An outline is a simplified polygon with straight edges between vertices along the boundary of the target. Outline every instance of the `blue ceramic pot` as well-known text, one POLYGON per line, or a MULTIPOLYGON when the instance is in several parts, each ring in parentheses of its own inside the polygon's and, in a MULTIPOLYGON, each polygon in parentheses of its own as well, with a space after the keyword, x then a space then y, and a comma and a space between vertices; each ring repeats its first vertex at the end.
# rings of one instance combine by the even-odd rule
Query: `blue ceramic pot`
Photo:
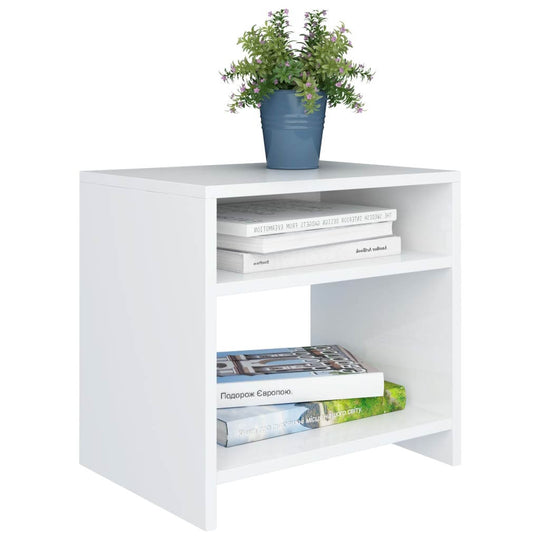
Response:
POLYGON ((313 169, 319 167, 319 159, 326 107, 326 94, 322 93, 322 98, 318 101, 320 109, 312 114, 305 114, 301 97, 295 96, 295 90, 278 90, 262 101, 260 110, 267 164, 269 169, 313 169))

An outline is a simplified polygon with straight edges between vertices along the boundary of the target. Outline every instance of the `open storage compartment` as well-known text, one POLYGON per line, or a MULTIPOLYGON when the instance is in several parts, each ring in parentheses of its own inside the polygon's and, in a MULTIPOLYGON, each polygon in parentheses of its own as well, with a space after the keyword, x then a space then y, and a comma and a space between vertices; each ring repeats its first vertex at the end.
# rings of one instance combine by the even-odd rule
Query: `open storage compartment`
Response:
MULTIPOLYGON (((391 208, 397 208, 397 219, 393 225, 394 234, 402 237, 402 251, 400 255, 377 258, 300 267, 249 274, 243 274, 221 270, 217 270, 217 295, 231 294, 291 286, 305 285, 434 269, 447 268, 452 266, 453 219, 452 208, 452 184, 434 184, 322 192, 297 193, 282 195, 280 197, 352 203, 391 208)), ((234 201, 273 198, 277 196, 235 198, 234 201)), ((221 199, 227 202, 231 199, 221 199)))
MULTIPOLYGON (((453 359, 454 347, 452 333, 452 268, 438 270, 391 275, 311 285, 311 345, 338 343, 384 372, 385 380, 404 385, 407 392, 407 404, 405 410, 228 448, 217 447, 218 482, 224 482, 388 443, 401 443, 407 446, 407 440, 436 434, 450 441, 454 413, 453 374, 453 359)), ((444 460, 453 462, 452 452, 448 452, 444 460)))
POLYGON ((311 285, 311 345, 338 343, 384 372, 385 380, 404 385, 407 392, 407 406, 402 411, 228 448, 217 447, 218 482, 223 482, 383 444, 392 443, 414 446, 413 438, 431 436, 433 440, 447 440, 445 461, 454 462, 451 430, 456 413, 453 386, 455 336, 452 332, 456 298, 455 286, 453 183, 434 184, 288 194, 283 197, 351 203, 397 209, 397 219, 393 225, 393 233, 402 237, 401 255, 301 267, 250 274, 241 274, 217 270, 217 295, 225 295, 303 285, 311 285))

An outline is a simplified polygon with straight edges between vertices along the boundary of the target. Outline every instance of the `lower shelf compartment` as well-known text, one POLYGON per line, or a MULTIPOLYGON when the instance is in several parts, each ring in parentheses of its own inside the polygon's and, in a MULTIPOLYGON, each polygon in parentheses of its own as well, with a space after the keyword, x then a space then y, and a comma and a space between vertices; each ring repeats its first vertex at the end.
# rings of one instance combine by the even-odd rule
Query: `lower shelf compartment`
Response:
POLYGON ((451 429, 452 419, 435 414, 414 406, 408 406, 405 410, 299 433, 274 438, 229 448, 217 447, 217 482, 222 483, 282 469, 289 467, 379 446, 402 441, 451 429))

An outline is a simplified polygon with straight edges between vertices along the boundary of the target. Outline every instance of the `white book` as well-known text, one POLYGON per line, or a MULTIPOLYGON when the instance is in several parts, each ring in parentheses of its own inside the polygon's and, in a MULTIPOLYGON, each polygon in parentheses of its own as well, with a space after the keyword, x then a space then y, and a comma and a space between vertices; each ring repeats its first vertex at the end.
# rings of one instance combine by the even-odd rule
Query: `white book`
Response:
POLYGON ((304 266, 393 255, 399 254, 401 250, 401 238, 396 236, 385 237, 316 247, 265 254, 259 254, 219 249, 217 251, 217 268, 224 270, 241 273, 248 273, 304 266))
POLYGON ((367 365, 353 356, 350 352, 338 345, 317 345, 313 346, 228 352, 220 352, 217 356, 217 408, 252 406, 284 403, 382 396, 384 391, 384 380, 383 373, 367 365))
POLYGON ((256 253, 270 253, 317 246, 392 235, 392 221, 377 223, 370 223, 362 225, 355 225, 348 227, 337 227, 271 235, 247 237, 222 234, 217 234, 217 248, 256 253))
POLYGON ((308 230, 347 226, 396 220, 397 214, 396 210, 392 209, 351 204, 291 199, 271 199, 218 204, 217 211, 217 230, 218 234, 224 234, 248 237, 264 235, 295 232, 308 230))

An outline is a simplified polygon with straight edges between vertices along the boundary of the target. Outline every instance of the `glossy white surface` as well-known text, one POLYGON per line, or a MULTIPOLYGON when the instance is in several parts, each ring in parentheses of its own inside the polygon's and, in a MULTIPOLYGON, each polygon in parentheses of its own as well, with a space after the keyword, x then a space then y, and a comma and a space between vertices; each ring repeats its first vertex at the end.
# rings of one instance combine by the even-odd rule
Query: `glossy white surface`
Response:
POLYGON ((452 261, 450 256, 406 251, 399 255, 355 261, 350 261, 263 272, 256 274, 243 274, 221 270, 217 270, 217 295, 224 295, 251 292, 272 289, 359 279, 395 274, 430 270, 451 267, 452 261))
POLYGON ((177 197, 154 193, 81 184, 81 346, 80 369, 80 462, 87 467, 202 528, 214 528, 216 510, 215 385, 215 299, 211 292, 211 281, 215 279, 215 246, 208 248, 205 239, 216 235, 211 220, 205 222, 205 215, 215 213, 215 201, 177 197), (188 222, 190 234, 185 234, 188 222))
POLYGON ((223 198, 279 194, 392 186, 455 182, 459 180, 459 172, 353 163, 331 162, 321 161, 319 169, 288 171, 270 170, 262 163, 203 166, 199 167, 177 167, 99 171, 86 171, 81 174, 81 180, 85 182, 127 188, 206 198, 223 198))
POLYGON ((216 526, 216 484, 392 442, 447 463, 459 463, 460 404, 459 313, 459 173, 353 164, 323 163, 319 171, 270 171, 257 164, 81 173, 81 463, 206 530, 216 526), (385 371, 386 378, 407 386, 408 402, 405 411, 228 449, 215 447, 215 412, 216 296, 311 284, 311 343, 342 343, 385 371), (216 198, 294 195, 298 197, 351 202, 398 208, 395 232, 403 238, 402 255, 244 275, 216 270, 216 198))
POLYGON ((388 414, 284 436, 228 448, 219 446, 217 454, 218 482, 226 482, 357 451, 451 429, 451 420, 447 417, 441 416, 409 405, 405 410, 388 414))

